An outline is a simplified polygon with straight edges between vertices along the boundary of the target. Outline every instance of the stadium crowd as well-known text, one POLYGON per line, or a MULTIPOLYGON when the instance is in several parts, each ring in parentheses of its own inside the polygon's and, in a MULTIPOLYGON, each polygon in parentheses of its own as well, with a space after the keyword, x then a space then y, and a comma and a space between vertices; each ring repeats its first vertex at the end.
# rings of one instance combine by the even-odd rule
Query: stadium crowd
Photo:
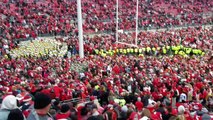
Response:
MULTIPOLYGON (((116 51, 114 55, 110 56, 95 55, 91 54, 97 49, 109 50, 111 45, 118 49, 124 48, 128 47, 124 45, 116 45, 113 41, 113 36, 96 36, 92 38, 86 37, 91 44, 85 44, 85 51, 92 51, 87 53, 84 59, 81 59, 77 56, 67 57, 63 58, 46 56, 38 57, 32 57, 28 56, 17 58, 1 58, 1 85, 2 97, 9 94, 13 94, 19 99, 21 103, 25 103, 25 97, 29 97, 33 96, 38 92, 48 94, 53 99, 55 99, 53 106, 61 101, 68 100, 74 98, 79 98, 83 100, 89 96, 93 102, 95 95, 97 98, 95 105, 91 102, 71 105, 72 112, 71 119, 86 119, 93 116, 92 112, 96 111, 93 115, 97 115, 97 109, 100 116, 112 119, 133 119, 135 114, 138 118, 148 117, 152 119, 167 119, 172 116, 183 116, 187 119, 192 119, 205 117, 211 111, 212 103, 212 80, 213 75, 212 70, 212 29, 191 28, 161 32, 151 33, 142 32, 138 35, 144 37, 139 37, 141 43, 140 46, 146 48, 142 56, 138 56, 138 53, 131 53, 121 54, 116 51), (186 58, 182 56, 171 54, 168 48, 166 53, 162 54, 150 54, 145 51, 147 46, 152 47, 173 46, 179 44, 194 48, 200 48, 205 51, 205 55, 199 55, 189 54, 186 58), (108 45, 100 41, 105 40, 108 45), (97 99, 99 104, 97 106, 97 99), (156 45, 151 43, 156 43, 156 45)), ((64 114, 58 111, 60 108, 54 107, 50 109, 53 116, 57 113, 64 114)), ((22 111, 27 118, 30 110, 35 110, 28 106, 28 108, 22 111)), ((73 39, 74 46, 78 44, 77 40, 71 37, 65 39, 73 39)), ((76 47, 77 52, 79 47, 76 47)))
MULTIPOLYGON (((0 5, 1 9, 0 11, 1 15, 1 37, 7 38, 9 40, 14 42, 14 37, 15 39, 24 38, 28 38, 30 37, 35 38, 39 35, 44 34, 49 34, 54 35, 63 34, 67 35, 70 34, 77 33, 77 25, 76 0, 43 0, 39 1, 33 0, 26 0, 28 1, 20 0, 16 1, 12 0, 3 0, 0 5)), ((211 14, 212 2, 208 0, 203 1, 197 0, 190 1, 190 0, 165 1, 159 0, 155 1, 147 0, 140 0, 139 3, 139 28, 156 27, 154 28, 176 26, 191 25, 212 24, 212 19, 211 14)), ((115 31, 116 1, 108 0, 105 1, 101 0, 93 0, 89 1, 85 0, 82 0, 82 10, 84 22, 83 27, 85 33, 91 33, 105 31, 115 31)), ((135 18, 136 2, 127 0, 119 0, 119 29, 129 30, 135 28, 135 18)))
MULTIPOLYGON (((1 33, 0 80, 0 96, 2 100, 0 112, 0 120, 49 120, 53 119, 90 120, 176 120, 211 120, 213 117, 212 113, 213 103, 212 83, 213 77, 213 57, 212 53, 213 47, 213 38, 212 28, 193 27, 184 29, 160 31, 154 32, 141 31, 138 36, 138 48, 144 48, 139 55, 139 51, 128 51, 128 48, 136 50, 136 48, 121 44, 116 44, 114 34, 104 34, 92 36, 84 36, 85 57, 82 59, 77 55, 79 47, 78 42, 76 24, 76 1, 70 0, 56 0, 34 1, 28 0, 28 4, 23 0, 16 1, 10 0, 4 0, 1 5, 1 33), (33 42, 27 48, 37 52, 42 51, 42 53, 30 55, 25 55, 26 51, 19 49, 18 43, 15 39, 32 37, 36 39, 38 35, 47 34, 59 34, 63 33, 72 35, 64 38, 57 37, 56 41, 66 43, 68 47, 67 55, 62 57, 56 52, 51 56, 43 52, 43 47, 32 48, 38 46, 39 42, 33 42), (202 54, 191 51, 184 56, 180 55, 181 46, 202 50, 202 54), (10 51, 15 48, 21 56, 11 56, 10 51), (172 51, 172 46, 180 46, 176 53, 172 51), (114 54, 106 55, 107 50, 110 50, 114 54), (78 101, 70 101, 74 99, 78 101)), ((212 22, 212 18, 204 18, 198 15, 211 11, 212 1, 187 0, 169 1, 159 0, 155 1, 148 0, 141 1, 139 18, 142 18, 141 26, 147 26, 162 27, 189 24, 204 24, 212 22), (179 18, 173 17, 177 15, 181 13, 179 18), (181 2, 185 2, 182 6, 181 2)), ((114 31, 115 1, 90 0, 90 1, 82 0, 83 4, 83 16, 85 20, 84 28, 85 32, 110 31, 114 31)), ((134 14, 134 10, 129 10, 125 8, 133 9, 136 3, 132 1, 121 0, 121 3, 127 6, 121 9, 120 24, 121 29, 127 30, 133 28, 135 24, 133 20, 135 16, 125 17, 130 14, 134 14)), ((128 32, 119 35, 119 39, 123 42, 132 43, 135 33, 128 32)), ((50 45, 42 44, 44 47, 50 45)))

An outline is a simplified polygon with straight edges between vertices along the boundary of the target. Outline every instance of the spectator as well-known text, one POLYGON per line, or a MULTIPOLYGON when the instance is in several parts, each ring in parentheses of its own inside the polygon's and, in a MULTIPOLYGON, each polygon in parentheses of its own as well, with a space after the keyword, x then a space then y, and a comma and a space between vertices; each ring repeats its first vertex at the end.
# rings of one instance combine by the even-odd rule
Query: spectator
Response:
POLYGON ((70 108, 68 104, 62 104, 61 107, 60 113, 57 113, 55 116, 56 120, 65 119, 70 119, 71 115, 70 108))
POLYGON ((30 111, 32 112, 30 114, 27 119, 28 120, 48 120, 52 119, 53 120, 53 117, 48 113, 51 106, 51 99, 48 95, 41 93, 37 93, 35 96, 34 105, 34 109, 30 111))
POLYGON ((7 120, 25 120, 25 118, 20 109, 14 109, 12 110, 11 110, 8 116, 7 120))
POLYGON ((1 115, 0 120, 7 120, 8 116, 10 113, 10 111, 15 109, 19 107, 17 107, 17 102, 16 97, 12 95, 9 95, 7 96, 3 99, 0 111, 0 117, 1 115))
POLYGON ((126 120, 127 119, 127 115, 128 107, 125 105, 121 107, 121 111, 120 116, 121 116, 120 120, 126 120))
POLYGON ((141 116, 142 117, 141 120, 146 120, 150 119, 151 115, 150 111, 148 109, 144 109, 141 116))
POLYGON ((170 107, 168 108, 167 109, 168 113, 166 114, 162 114, 162 116, 163 120, 168 120, 173 117, 175 116, 173 112, 172 114, 172 110, 174 110, 170 107))
POLYGON ((27 118, 29 114, 33 107, 33 103, 32 98, 31 96, 27 94, 23 99, 21 104, 20 105, 21 107, 20 108, 26 118, 27 118))
POLYGON ((98 108, 96 104, 93 104, 92 107, 91 116, 87 119, 90 120, 104 120, 103 116, 98 112, 98 108))
POLYGON ((143 107, 143 103, 141 101, 141 97, 138 97, 137 100, 137 102, 135 102, 135 105, 137 109, 139 112, 142 111, 143 107))
POLYGON ((201 119, 202 117, 202 120, 212 120, 212 118, 207 114, 203 114, 205 115, 202 115, 201 119))
POLYGON ((179 113, 178 118, 182 120, 186 120, 185 115, 184 117, 185 107, 181 105, 181 106, 178 107, 178 115, 179 113))
POLYGON ((61 111, 60 110, 60 101, 56 99, 53 103, 52 108, 53 109, 57 112, 61 111))

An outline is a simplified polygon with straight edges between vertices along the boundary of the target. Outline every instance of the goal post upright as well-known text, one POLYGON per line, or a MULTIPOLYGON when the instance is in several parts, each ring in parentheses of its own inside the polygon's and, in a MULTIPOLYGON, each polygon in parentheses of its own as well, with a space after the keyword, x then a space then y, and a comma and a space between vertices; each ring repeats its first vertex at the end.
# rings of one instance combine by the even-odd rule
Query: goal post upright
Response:
POLYGON ((118 8, 119 0, 116 0, 116 42, 118 42, 118 8))
POLYGON ((77 11, 78 25, 78 29, 79 43, 79 52, 80 58, 84 58, 84 52, 83 39, 83 35, 82 20, 82 13, 81 4, 81 0, 77 0, 77 11))
POLYGON ((136 32, 135 40, 135 44, 137 47, 138 35, 138 0, 137 0, 136 5, 137 3, 136 8, 136 25, 135 34, 136 32))

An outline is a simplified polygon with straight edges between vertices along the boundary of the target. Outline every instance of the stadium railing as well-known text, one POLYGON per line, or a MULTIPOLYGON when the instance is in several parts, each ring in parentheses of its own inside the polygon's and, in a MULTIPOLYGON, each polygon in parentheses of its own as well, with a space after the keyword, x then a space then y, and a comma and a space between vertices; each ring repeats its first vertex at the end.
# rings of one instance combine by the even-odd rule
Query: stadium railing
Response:
MULTIPOLYGON (((62 103, 79 103, 92 101, 90 100, 90 96, 87 96, 87 97, 83 99, 81 98, 73 98, 68 100, 60 101, 62 103)), ((95 99, 97 99, 97 96, 94 96, 95 99)))

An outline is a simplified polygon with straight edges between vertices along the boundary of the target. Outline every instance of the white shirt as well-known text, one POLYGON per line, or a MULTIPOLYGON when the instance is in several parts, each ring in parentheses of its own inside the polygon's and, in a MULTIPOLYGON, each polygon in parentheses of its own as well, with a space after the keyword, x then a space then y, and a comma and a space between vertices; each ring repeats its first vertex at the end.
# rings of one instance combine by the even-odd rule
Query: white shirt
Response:
POLYGON ((187 99, 187 97, 185 93, 181 93, 179 101, 180 102, 184 101, 182 100, 186 101, 187 99))

